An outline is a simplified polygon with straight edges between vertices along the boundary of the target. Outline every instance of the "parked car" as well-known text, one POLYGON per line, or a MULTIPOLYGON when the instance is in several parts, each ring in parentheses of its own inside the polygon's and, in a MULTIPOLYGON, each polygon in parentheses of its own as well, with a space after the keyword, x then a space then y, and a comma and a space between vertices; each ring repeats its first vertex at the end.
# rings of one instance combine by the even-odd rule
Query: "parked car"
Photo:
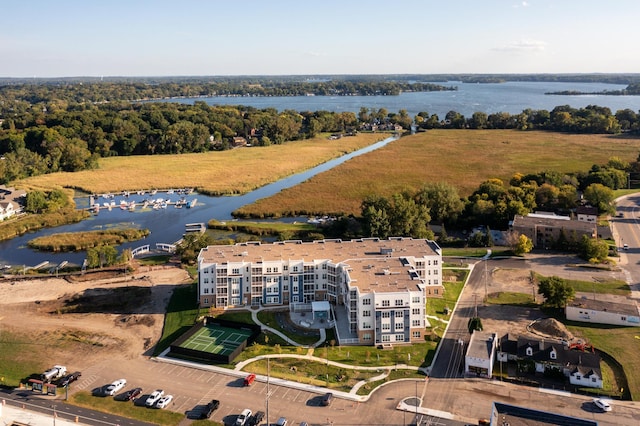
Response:
POLYGON ((262 411, 257 411, 253 416, 247 423, 247 426, 257 426, 261 423, 265 416, 265 413, 262 411))
POLYGON ((200 417, 202 419, 207 419, 211 417, 214 411, 215 412, 219 407, 220 403, 219 401, 214 399, 209 402, 206 407, 204 411, 201 412, 200 417))
POLYGON ((324 394, 321 400, 321 405, 325 406, 329 406, 333 400, 334 397, 333 393, 329 392, 329 393, 324 394))
POLYGON ((626 244, 623 244, 623 248, 624 250, 628 250, 628 244, 624 243, 626 244))
POLYGON ((304 422, 300 422, 299 425, 300 426, 309 426, 308 423, 309 422, 302 421, 304 422))
POLYGON ((287 424, 287 419, 285 417, 281 417, 277 420, 276 425, 277 426, 286 426, 287 424))
POLYGON ((164 392, 162 389, 158 389, 154 391, 146 398, 145 405, 148 407, 153 407, 160 398, 164 396, 164 392))
POLYGON ((245 424, 251 416, 253 412, 249 409, 244 409, 242 412, 236 419, 235 425, 238 426, 244 426, 245 424))
POLYGON ((256 375, 254 374, 249 374, 244 380, 244 386, 249 386, 255 381, 256 377, 256 375))
POLYGON ((130 390, 125 393, 125 400, 130 401, 136 398, 141 395, 142 392, 142 388, 138 387, 135 388, 130 390))
POLYGON ((122 389, 123 389, 126 384, 126 379, 120 379, 115 381, 106 388, 105 393, 110 396, 113 396, 122 389))
POLYGON ((63 377, 63 378, 59 380, 58 385, 62 387, 63 387, 67 386, 78 379, 81 375, 80 371, 76 371, 63 377))
POLYGON ((165 395, 158 400, 155 405, 157 408, 162 409, 166 408, 172 401, 174 396, 170 395, 165 395))
POLYGON ((604 412, 608 412, 612 411, 612 408, 608 401, 598 398, 594 398, 593 401, 594 405, 598 408, 604 412))

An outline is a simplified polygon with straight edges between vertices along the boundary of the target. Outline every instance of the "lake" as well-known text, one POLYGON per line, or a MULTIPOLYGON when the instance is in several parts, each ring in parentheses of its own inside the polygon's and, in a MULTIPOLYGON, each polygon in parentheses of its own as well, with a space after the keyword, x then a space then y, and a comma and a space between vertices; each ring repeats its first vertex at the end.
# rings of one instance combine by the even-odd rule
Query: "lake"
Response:
MULTIPOLYGON (((497 84, 477 84, 450 82, 445 85, 458 86, 458 91, 407 93, 396 96, 354 96, 334 97, 312 96, 290 97, 223 97, 172 99, 164 102, 192 103, 196 101, 204 101, 210 104, 238 104, 260 108, 275 108, 279 110, 314 111, 349 111, 357 113, 361 107, 378 109, 385 108, 389 113, 406 109, 411 117, 422 111, 438 115, 442 120, 448 111, 456 111, 467 117, 479 111, 489 114, 497 112, 519 113, 526 108, 551 110, 558 105, 569 105, 575 108, 597 105, 611 108, 612 112, 627 108, 636 112, 640 111, 640 96, 615 96, 595 95, 573 96, 545 95, 545 93, 569 90, 588 92, 610 91, 625 89, 624 85, 589 83, 510 82, 497 84)), ((285 188, 296 185, 357 155, 372 151, 388 143, 390 139, 331 161, 305 172, 266 186, 243 196, 223 197, 208 197, 197 194, 190 194, 187 199, 198 198, 198 203, 194 209, 177 209, 171 206, 166 209, 131 212, 117 208, 102 212, 83 222, 40 231, 0 243, 0 264, 19 265, 34 265, 47 261, 55 265, 63 261, 81 264, 85 253, 67 253, 55 254, 34 251, 26 247, 27 241, 38 236, 62 232, 73 232, 103 229, 116 226, 136 227, 149 229, 152 233, 145 240, 124 244, 118 249, 138 247, 145 244, 172 243, 181 238, 184 233, 186 223, 207 222, 211 219, 231 220, 231 212, 242 206, 276 193, 285 188)), ((88 198, 78 199, 78 206, 87 205, 88 198)), ((176 198, 165 193, 155 197, 176 198)), ((123 197, 116 197, 115 201, 118 205, 123 197)), ((138 195, 132 195, 130 201, 138 195)), ((102 203, 107 200, 96 200, 102 203)))
POLYGON ((424 111, 436 115, 442 120, 449 111, 455 111, 469 118, 475 112, 484 112, 488 114, 499 112, 517 114, 528 108, 535 110, 551 110, 556 106, 569 105, 575 108, 597 105, 610 108, 614 113, 619 110, 628 108, 636 112, 640 112, 640 96, 574 95, 570 96, 552 95, 545 95, 545 93, 565 91, 596 92, 620 90, 625 89, 625 85, 594 83, 513 82, 484 84, 449 82, 442 85, 458 87, 458 91, 424 92, 403 93, 397 96, 340 96, 256 97, 212 97, 169 99, 160 101, 192 104, 196 101, 203 101, 210 105, 245 105, 260 109, 275 108, 281 111, 287 109, 298 111, 310 111, 359 112, 361 107, 378 110, 384 108, 389 112, 395 113, 405 108, 411 118, 424 111))

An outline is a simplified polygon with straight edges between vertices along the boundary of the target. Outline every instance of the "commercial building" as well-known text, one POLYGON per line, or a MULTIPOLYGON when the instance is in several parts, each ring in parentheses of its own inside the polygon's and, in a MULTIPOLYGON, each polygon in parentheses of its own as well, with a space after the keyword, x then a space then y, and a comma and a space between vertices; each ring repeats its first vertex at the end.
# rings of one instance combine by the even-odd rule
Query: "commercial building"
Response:
POLYGON ((626 303, 595 300, 588 298, 578 298, 568 303, 565 308, 565 313, 568 320, 574 321, 625 326, 640 326, 640 312, 637 304, 634 300, 630 300, 626 303))
POLYGON ((198 257, 198 295, 200 306, 221 309, 244 306, 271 306, 310 303, 327 300, 335 310, 345 310, 351 333, 358 336, 354 344, 393 344, 423 341, 426 324, 425 305, 427 297, 442 297, 444 290, 442 282, 442 255, 440 247, 433 241, 423 239, 401 238, 378 239, 371 238, 346 241, 338 240, 325 240, 309 242, 291 241, 268 243, 254 242, 212 246, 202 249, 198 257))
POLYGON ((465 357, 465 375, 470 376, 475 376, 488 378, 492 377, 493 368, 495 360, 497 339, 497 335, 494 333, 485 332, 474 330, 469 343, 465 357))

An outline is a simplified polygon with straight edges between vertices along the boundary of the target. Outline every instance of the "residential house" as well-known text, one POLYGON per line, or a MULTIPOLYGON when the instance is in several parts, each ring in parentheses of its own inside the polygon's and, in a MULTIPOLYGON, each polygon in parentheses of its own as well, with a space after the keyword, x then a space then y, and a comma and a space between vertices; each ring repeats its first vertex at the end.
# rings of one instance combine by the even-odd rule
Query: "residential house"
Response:
POLYGON ((0 201, 0 220, 2 220, 7 219, 11 217, 16 213, 16 209, 14 206, 14 202, 10 201, 0 201))
POLYGON ((590 349, 582 345, 566 345, 553 341, 529 339, 521 336, 515 340, 513 335, 505 335, 499 340, 497 358, 501 362, 514 360, 518 363, 520 371, 543 374, 557 374, 568 378, 571 384, 578 386, 602 388, 602 376, 600 368, 600 356, 593 352, 593 347, 589 352, 583 349, 590 349))
POLYGON ((627 303, 595 300, 587 297, 583 298, 575 299, 567 304, 565 308, 565 314, 567 319, 573 321, 626 326, 640 326, 640 311, 636 302, 630 299, 627 303))
POLYGON ((326 301, 345 314, 349 332, 356 336, 357 344, 378 345, 417 342, 423 341, 426 324, 425 302, 427 297, 442 297, 444 290, 442 282, 442 256, 440 247, 433 241, 423 239, 401 238, 378 239, 369 238, 348 241, 328 240, 308 242, 288 241, 265 244, 258 242, 207 246, 198 255, 198 299, 200 306, 221 309, 239 306, 273 306, 307 304, 318 301, 326 301))
POLYGON ((578 221, 586 222, 594 224, 597 223, 598 215, 598 210, 596 207, 588 206, 578 206, 576 209, 576 215, 578 221))

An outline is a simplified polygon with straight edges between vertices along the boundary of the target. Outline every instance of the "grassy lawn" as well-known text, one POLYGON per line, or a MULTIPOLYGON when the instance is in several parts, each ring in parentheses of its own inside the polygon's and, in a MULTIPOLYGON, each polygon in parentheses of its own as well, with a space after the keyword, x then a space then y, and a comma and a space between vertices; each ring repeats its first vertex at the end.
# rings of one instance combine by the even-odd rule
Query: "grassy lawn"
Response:
POLYGON ((446 182, 456 186, 461 196, 467 196, 476 189, 480 183, 490 178, 499 178, 506 182, 516 173, 535 173, 545 170, 570 173, 588 170, 594 164, 604 164, 614 155, 625 161, 634 161, 640 148, 640 140, 612 135, 584 135, 537 131, 497 130, 451 130, 439 129, 404 137, 377 150, 355 158, 335 168, 316 176, 301 184, 278 193, 239 210, 243 216, 262 217, 266 215, 284 216, 291 213, 308 214, 359 214, 362 200, 372 194, 387 197, 404 190, 417 191, 427 182, 446 182), (371 179, 373 170, 377 178, 371 179))
MULTIPOLYGON (((358 382, 362 380, 367 380, 380 374, 382 370, 376 371, 345 369, 306 359, 269 359, 269 372, 270 376, 316 386, 326 387, 330 389, 347 392, 358 382)), ((263 375, 267 375, 267 360, 260 360, 250 364, 245 367, 245 371, 263 375)))
POLYGON ((137 406, 129 401, 117 401, 111 397, 100 397, 91 395, 89 392, 83 391, 72 394, 69 398, 72 404, 111 414, 115 414, 125 417, 159 425, 165 425, 170 426, 177 425, 184 419, 185 415, 167 410, 149 409, 143 406, 137 406))
POLYGON ((225 221, 223 222, 213 219, 208 222, 208 228, 233 232, 243 232, 248 234, 260 236, 265 235, 279 235, 280 233, 287 232, 294 234, 304 232, 317 232, 318 228, 313 224, 305 222, 288 223, 276 222, 234 221, 225 221))
POLYGON ((392 370, 388 376, 384 379, 367 383, 360 387, 356 393, 359 395, 367 395, 371 393, 374 389, 381 385, 385 383, 393 380, 414 378, 420 381, 424 381, 425 377, 423 374, 408 370, 392 370))
POLYGON ((443 257, 468 257, 481 258, 487 254, 487 248, 480 248, 469 247, 465 248, 442 248, 443 257))
MULTIPOLYGON (((453 309, 463 288, 468 273, 468 269, 463 279, 455 282, 444 282, 445 292, 442 298, 427 298, 426 309, 427 315, 432 316, 437 316, 437 317, 447 321, 450 319, 450 315, 445 315, 445 308, 449 307, 450 313, 453 309)), ((441 326, 445 324, 437 321, 429 319, 433 326, 441 326)), ((443 332, 445 327, 441 327, 443 332)))
POLYGON ((100 193, 144 189, 164 189, 182 187, 193 187, 208 194, 241 194, 302 171, 374 143, 387 137, 387 134, 362 134, 352 137, 347 137, 336 140, 330 140, 324 135, 312 139, 262 147, 236 149, 219 152, 213 152, 173 155, 129 156, 100 158, 98 170, 83 171, 72 173, 56 173, 39 176, 16 182, 15 186, 19 188, 40 188, 72 187, 91 193, 100 193))
POLYGON ((275 317, 275 311, 260 311, 258 314, 258 319, 264 324, 281 332, 294 341, 302 345, 308 346, 312 345, 318 341, 320 337, 319 331, 313 336, 307 336, 305 335, 292 333, 285 329, 281 328, 275 317))
POLYGON ((155 255, 149 256, 144 257, 136 258, 136 261, 142 266, 152 266, 165 264, 169 262, 171 255, 155 255))
POLYGON ((515 292, 499 292, 495 293, 490 293, 487 298, 486 302, 490 304, 501 305, 510 305, 526 307, 537 307, 538 305, 532 298, 532 296, 528 294, 515 292))
POLYGON ((397 364, 403 364, 421 367, 425 367, 430 365, 437 346, 437 342, 424 342, 426 343, 414 344, 407 346, 397 346, 392 349, 378 349, 372 346, 327 346, 315 349, 314 356, 324 358, 328 357, 330 360, 350 365, 367 366, 393 366, 397 364))
POLYGON ((177 287, 174 291, 168 305, 162 337, 154 349, 154 355, 158 355, 163 351, 169 347, 172 342, 184 333, 195 324, 197 318, 201 315, 206 314, 207 310, 199 311, 196 302, 196 284, 188 285, 177 287))
POLYGON ((49 365, 50 361, 48 354, 44 351, 38 350, 42 345, 38 342, 33 342, 26 336, 18 335, 2 329, 0 329, 0 340, 2 343, 0 353, 0 385, 12 387, 16 387, 30 375, 41 372, 50 367, 49 365), (23 355, 29 352, 29 356, 23 355))
MULTIPOLYGON (((565 281, 574 288, 576 292, 603 294, 609 294, 629 297, 631 293, 628 285, 623 281, 617 280, 597 281, 587 281, 566 279, 565 281)), ((539 274, 535 274, 538 281, 545 277, 539 274)))
MULTIPOLYGON (((618 327, 610 325, 590 324, 564 321, 568 328, 575 336, 582 338, 592 344, 595 348, 604 352, 610 356, 615 357, 615 361, 604 360, 609 364, 609 377, 604 376, 605 383, 610 383, 614 380, 618 383, 622 382, 614 378, 622 373, 621 368, 626 374, 626 378, 628 389, 624 389, 624 393, 631 396, 632 400, 638 400, 640 396, 640 377, 637 373, 640 369, 640 331, 635 327, 618 327), (616 367, 616 360, 622 368, 616 367)), ((619 390, 614 394, 619 394, 619 390)))

